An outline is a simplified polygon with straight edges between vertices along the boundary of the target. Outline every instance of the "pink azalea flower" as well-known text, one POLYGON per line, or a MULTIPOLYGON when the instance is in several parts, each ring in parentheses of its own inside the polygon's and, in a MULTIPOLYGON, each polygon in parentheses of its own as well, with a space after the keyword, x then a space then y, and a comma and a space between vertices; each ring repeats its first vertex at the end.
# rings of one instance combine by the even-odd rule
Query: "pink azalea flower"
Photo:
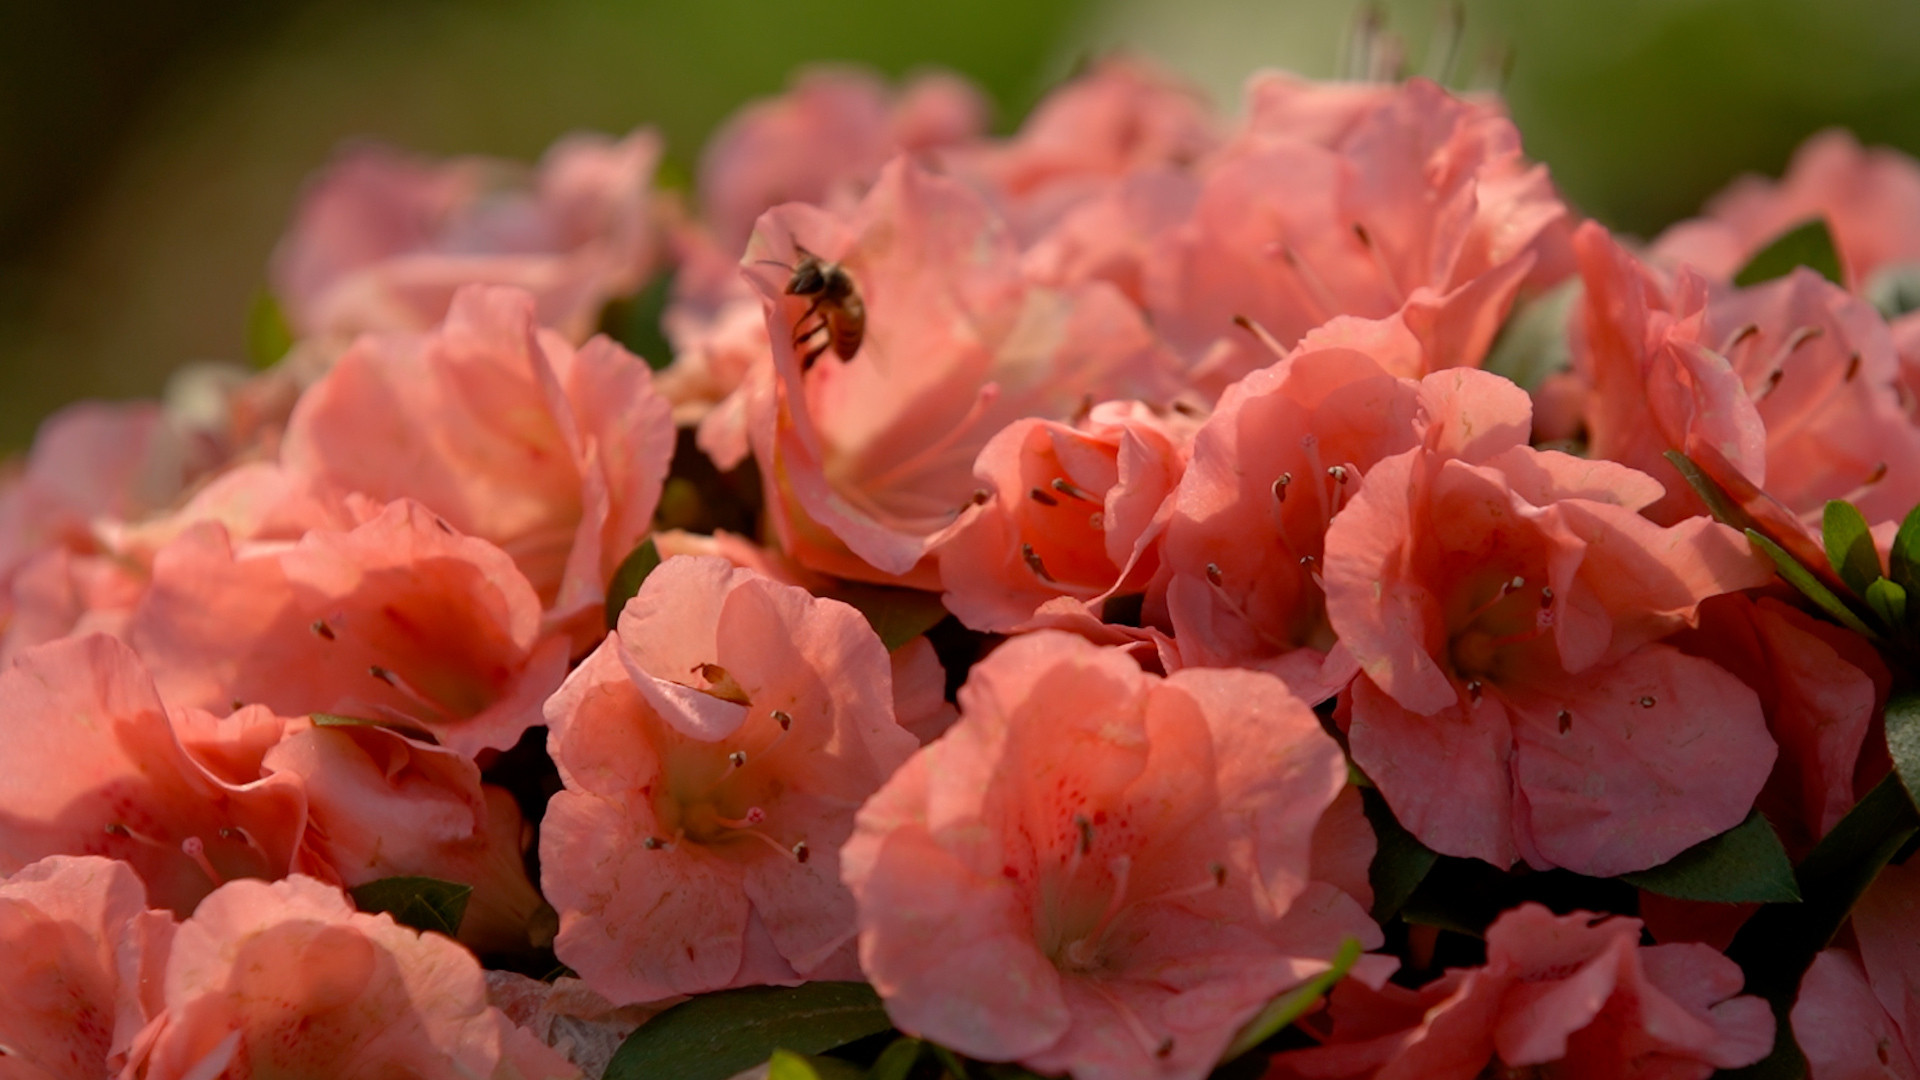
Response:
POLYGON ((1106 402, 1096 407, 1078 424, 1032 419, 1013 422, 988 441, 975 464, 975 475, 992 497, 971 511, 938 551, 946 607, 975 630, 1004 631, 1022 630, 1041 606, 1059 597, 1075 598, 1097 612, 1101 601, 1124 592, 1142 592, 1159 568, 1158 540, 1165 525, 1164 503, 1182 473, 1195 422, 1177 413, 1162 417, 1139 403, 1106 402))
POLYGON ((1287 349, 1310 330, 1341 314, 1381 319, 1410 304, 1421 309, 1423 319, 1460 326, 1461 348, 1436 366, 1479 363, 1519 289, 1535 270, 1566 211, 1542 168, 1523 158, 1516 129, 1497 107, 1455 99, 1430 83, 1415 79, 1351 126, 1335 146, 1299 137, 1284 110, 1256 108, 1247 127, 1208 164, 1192 217, 1166 236, 1148 271, 1147 294, 1155 325, 1177 349, 1200 364, 1197 376, 1218 388, 1273 360, 1267 345, 1234 326, 1236 318, 1251 319, 1287 349))
POLYGON ((153 904, 185 915, 218 884, 239 877, 279 878, 292 870, 306 829, 306 799, 297 778, 283 776, 237 782, 203 766, 182 745, 146 670, 125 644, 95 635, 58 641, 25 651, 0 676, 0 739, 7 747, 6 767, 0 770, 0 874, 52 855, 97 855, 126 861, 137 871, 153 904))
POLYGON ((1859 290, 1880 270, 1920 259, 1920 163, 1894 149, 1863 149, 1849 132, 1828 129, 1809 138, 1795 154, 1785 176, 1779 182, 1744 175, 1710 201, 1704 216, 1674 225, 1657 239, 1652 252, 1663 260, 1688 264, 1715 279, 1729 279, 1778 236, 1812 219, 1824 219, 1832 234, 1849 284, 1859 290))
POLYGON ((473 886, 458 938, 476 951, 524 951, 530 944, 529 926, 543 902, 527 876, 522 857, 524 823, 514 798, 502 788, 481 784, 479 769, 466 756, 369 725, 317 725, 300 721, 288 735, 264 754, 259 768, 265 773, 298 776, 306 790, 313 831, 306 844, 306 857, 324 866, 339 883, 349 889, 381 878, 419 875, 473 886))
POLYGON ((1852 909, 1851 922, 1858 949, 1831 948, 1818 955, 1803 978, 1791 1018, 1794 1035, 1807 1059, 1811 1080, 1908 1080, 1920 1076, 1920 943, 1916 942, 1914 927, 1920 924, 1920 865, 1910 861, 1906 866, 1888 865, 1852 909))
POLYGON ((201 525, 159 552, 149 590, 127 631, 170 702, 226 711, 238 703, 263 704, 285 717, 326 712, 426 734, 461 755, 511 747, 528 727, 539 724, 541 703, 563 678, 570 644, 564 634, 541 634, 538 598, 506 554, 482 540, 458 534, 419 504, 401 500, 350 531, 312 531, 296 544, 231 545, 218 524, 201 525))
POLYGON ((25 648, 68 636, 97 632, 118 635, 146 590, 146 578, 117 557, 76 553, 65 547, 51 547, 21 567, 12 578, 10 609, 0 621, 5 633, 0 634, 0 663, 5 663, 25 648))
POLYGON ((931 151, 976 139, 985 127, 987 104, 977 89, 959 77, 942 73, 919 76, 895 96, 880 78, 860 69, 817 68, 801 72, 785 95, 752 103, 739 110, 708 140, 699 165, 700 205, 720 247, 730 257, 738 255, 762 212, 786 202, 833 205, 858 199, 888 161, 899 154, 931 151))
POLYGON ((1738 995, 1744 976, 1734 963, 1706 946, 1694 944, 1639 946, 1639 920, 1577 913, 1558 917, 1535 903, 1502 914, 1487 932, 1488 959, 1484 967, 1454 970, 1417 991, 1390 985, 1376 990, 1350 979, 1334 989, 1329 1012, 1308 1021, 1327 1045, 1276 1056, 1268 1080, 1471 1080, 1487 1076, 1547 1075, 1574 1080, 1607 1080, 1635 1075, 1705 1080, 1718 1068, 1744 1067, 1771 1051, 1775 1020, 1763 999, 1738 995))
POLYGON ((973 1056, 1086 1079, 1204 1077, 1240 1026, 1271 997, 1322 970, 1345 936, 1378 943, 1378 931, 1351 897, 1313 878, 1317 825, 1346 782, 1342 755, 1308 708, 1269 676, 1251 672, 1186 670, 1164 680, 1144 673, 1126 655, 1062 633, 1043 631, 1014 638, 977 665, 961 695, 961 721, 908 762, 861 810, 843 855, 843 874, 859 905, 861 963, 899 1027, 973 1056))
POLYGON ((474 956, 446 938, 398 926, 389 916, 356 913, 339 890, 309 878, 296 877, 277 883, 234 881, 209 896, 175 934, 162 981, 161 1009, 136 1041, 129 1076, 142 1080, 178 1080, 219 1076, 462 1076, 509 1080, 556 1080, 581 1076, 577 1069, 488 1004, 482 971, 474 956))
POLYGON ((677 265, 672 297, 659 322, 673 349, 673 362, 654 377, 654 388, 671 403, 676 426, 699 428, 699 446, 725 471, 736 467, 750 452, 745 426, 744 399, 737 393, 755 366, 766 363, 772 352, 764 313, 757 293, 740 273, 737 248, 724 248, 703 230, 690 226, 674 231, 677 265))
POLYGON ((1083 408, 1086 398, 1166 400, 1176 384, 1172 361, 1136 310, 1111 286, 1097 281, 1063 291, 1030 285, 1021 277, 1012 238, 979 197, 957 183, 896 160, 849 218, 799 204, 776 209, 762 219, 743 265, 765 302, 774 351, 772 377, 748 402, 753 449, 767 484, 769 510, 781 547, 805 567, 841 576, 935 587, 931 550, 974 498, 973 461, 990 438, 1014 419, 1066 419, 1083 408), (825 354, 804 371, 793 339, 810 300, 785 293, 800 247, 845 268, 865 304, 864 342, 850 362, 825 354))
POLYGON ((490 541, 508 552, 537 591, 551 621, 573 627, 587 644, 599 635, 598 616, 612 571, 647 532, 674 446, 668 404, 652 392, 647 367, 609 339, 597 338, 577 350, 553 332, 536 329, 534 299, 521 290, 473 287, 458 291, 443 325, 428 334, 363 337, 302 399, 290 423, 283 452, 285 467, 314 481, 379 500, 417 498, 462 533, 490 541))
POLYGON ((1056 90, 1036 106, 1015 136, 1005 142, 960 148, 941 155, 943 166, 985 194, 1005 217, 1023 247, 1045 235, 1074 208, 1106 192, 1115 181, 1139 172, 1192 166, 1220 143, 1219 123, 1205 97, 1173 75, 1135 57, 1109 57, 1056 90))
POLYGON ((914 749, 918 741, 895 722, 887 652, 857 611, 710 558, 675 558, 657 568, 622 614, 618 630, 578 668, 548 704, 549 748, 567 788, 552 798, 541 831, 543 890, 562 918, 555 950, 597 993, 622 1004, 758 983, 852 977, 853 900, 839 881, 839 846, 852 828, 853 812, 914 749))
POLYGON ((1351 753, 1410 831, 1437 851, 1509 866, 1517 859, 1603 877, 1653 866, 1744 819, 1773 764, 1775 750, 1755 694, 1726 670, 1659 641, 1693 620, 1700 600, 1768 581, 1772 571, 1736 532, 1701 516, 1664 529, 1637 513, 1661 494, 1653 478, 1616 464, 1528 448, 1529 405, 1526 393, 1497 375, 1458 368, 1423 379, 1424 445, 1378 463, 1327 531, 1323 578, 1330 625, 1362 669, 1347 700, 1351 753))
POLYGON ((118 1072, 134 1033, 143 1022, 138 999, 140 977, 150 969, 148 952, 163 961, 173 924, 170 915, 148 911, 140 879, 127 864, 93 856, 50 856, 0 879, 0 982, 8 991, 0 1000, 0 1075, 25 1080, 95 1080, 118 1072))
POLYGON ((1327 620, 1321 575, 1327 526, 1378 462, 1418 444, 1418 383, 1383 372, 1369 348, 1302 346, 1284 361, 1254 373, 1229 388, 1193 442, 1192 461, 1173 496, 1163 551, 1169 572, 1163 602, 1184 666, 1252 667, 1280 675, 1296 693, 1314 702, 1336 693, 1354 673, 1342 649, 1328 662, 1336 641, 1327 620))
POLYGON ((433 164, 378 146, 346 150, 308 189, 272 261, 272 283, 295 333, 347 338, 363 332, 426 331, 441 321, 460 288, 474 284, 515 285, 534 294, 540 323, 578 342, 590 335, 607 300, 637 291, 653 269, 656 227, 651 182, 660 154, 660 140, 643 129, 618 142, 596 135, 573 135, 554 144, 532 176, 515 164, 475 157, 433 164))
POLYGON ((1669 285, 1589 222, 1575 234, 1587 296, 1575 340, 1581 370, 1590 383, 1585 409, 1590 452, 1651 473, 1667 486, 1666 496, 1648 512, 1655 520, 1672 521, 1699 511, 1700 502, 1661 455, 1671 448, 1690 453, 1711 469, 1723 461, 1796 513, 1816 516, 1829 498, 1858 502, 1872 521, 1897 520, 1920 498, 1920 438, 1899 398, 1899 356, 1883 320, 1867 305, 1805 269, 1749 289, 1712 291, 1687 270, 1669 285))
POLYGON ((1865 790, 1856 790, 1864 748, 1878 710, 1884 707, 1889 676, 1876 651, 1860 637, 1772 598, 1730 595, 1709 599, 1700 607, 1698 628, 1676 636, 1674 643, 1687 652, 1712 660, 1756 690, 1780 755, 1758 803, 1797 863, 1851 809, 1865 790))

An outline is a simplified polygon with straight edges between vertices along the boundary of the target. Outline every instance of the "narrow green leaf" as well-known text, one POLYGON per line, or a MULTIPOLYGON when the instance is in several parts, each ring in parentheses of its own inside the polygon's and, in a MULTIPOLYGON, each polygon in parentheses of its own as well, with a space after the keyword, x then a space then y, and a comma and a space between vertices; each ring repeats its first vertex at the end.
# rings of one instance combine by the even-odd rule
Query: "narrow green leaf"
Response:
POLYGON ((1895 695, 1889 702, 1884 716, 1888 748, 1898 775, 1910 797, 1920 803, 1920 797, 1913 794, 1920 791, 1920 693, 1910 691, 1895 695))
POLYGON ((249 308, 247 323, 247 352, 250 363, 257 369, 267 369, 279 362, 294 344, 293 334, 275 297, 263 288, 255 296, 249 308))
POLYGON ((864 615, 889 652, 921 635, 943 620, 948 614, 939 594, 922 590, 855 583, 844 583, 824 595, 855 607, 864 615))
POLYGON ((1865 591, 1865 599, 1874 613, 1889 629, 1896 631, 1906 626, 1907 602, 1907 591, 1889 579, 1881 578, 1870 584, 1865 591))
POLYGON ((1878 641, 1880 636, 1869 627, 1810 571, 1776 543, 1755 529, 1747 528, 1746 533, 1750 540, 1773 560, 1781 577, 1798 589, 1818 606, 1842 625, 1871 640, 1878 641))
POLYGON ((1805 970, 1819 950, 1825 948, 1844 921, 1854 903, 1892 856, 1920 831, 1920 815, 1896 774, 1883 779, 1822 839, 1795 871, 1803 901, 1799 904, 1766 903, 1743 927, 1726 952, 1747 972, 1747 992, 1790 1003, 1805 970))
POLYGON ((851 1063, 831 1058, 815 1057, 799 1054, 783 1049, 774 1050, 769 1062, 769 1080, 864 1080, 867 1072, 851 1063))
POLYGON ((666 1010, 635 1031, 616 1052, 605 1073, 606 1080, 724 1080, 770 1059, 777 1049, 814 1055, 887 1030, 891 1025, 876 993, 863 982, 814 982, 791 988, 755 987, 701 995, 666 1010))
POLYGON ((1805 266, 1838 285, 1845 286, 1839 257, 1825 218, 1816 218, 1783 233, 1750 259, 1734 277, 1734 283, 1743 289, 1785 276, 1797 267, 1805 266))
POLYGON ((359 910, 369 913, 385 912, 391 914, 395 921, 418 930, 438 932, 450 936, 456 936, 472 891, 469 885, 420 876, 397 876, 369 882, 348 890, 359 910))
POLYGON ((1374 895, 1372 915, 1375 921, 1384 924, 1396 915, 1434 866, 1439 856, 1420 842, 1397 821, 1382 796, 1375 789, 1362 789, 1363 807, 1376 835, 1376 852, 1368 871, 1374 895))
POLYGON ((927 1045, 921 1040, 910 1036, 902 1036, 882 1051, 868 1075, 868 1080, 906 1080, 922 1056, 927 1045))
POLYGON ((1704 502, 1715 520, 1731 527, 1745 531, 1758 528, 1760 523, 1710 476, 1688 457, 1678 451, 1668 450, 1663 455, 1704 502))
POLYGON ((1826 504, 1823 516, 1823 540, 1830 564, 1843 581, 1859 595, 1864 595, 1869 585, 1882 577, 1881 565, 1867 522, 1859 510, 1851 504, 1842 500, 1831 500, 1826 504))
POLYGON ((617 629, 619 617, 627 602, 638 592, 645 580, 660 564, 662 559, 652 538, 648 538, 632 550, 618 566, 609 584, 605 610, 605 623, 609 630, 617 629))
POLYGON ((937 1044, 929 1044, 939 1062, 953 1080, 970 1080, 970 1073, 964 1060, 946 1048, 937 1044))
POLYGON ((1650 892, 1679 899, 1723 903, 1797 902, 1801 899, 1790 859, 1770 824, 1756 809, 1739 826, 1694 845, 1660 866, 1620 876, 1623 881, 1650 892))
POLYGON ((1889 555, 1889 578, 1911 595, 1920 593, 1920 506, 1916 506, 1903 520, 1896 534, 1889 555))
POLYGON ((1362 954, 1362 946, 1358 938, 1345 939, 1328 970, 1274 999, 1240 1030, 1222 1056, 1222 1063, 1238 1058, 1288 1027, 1324 996, 1352 967, 1362 954))

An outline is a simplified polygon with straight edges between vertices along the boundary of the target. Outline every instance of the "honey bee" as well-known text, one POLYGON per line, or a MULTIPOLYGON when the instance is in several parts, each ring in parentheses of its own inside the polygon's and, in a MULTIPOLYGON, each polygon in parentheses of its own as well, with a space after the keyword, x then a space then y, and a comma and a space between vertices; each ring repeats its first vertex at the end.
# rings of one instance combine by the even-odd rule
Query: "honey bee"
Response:
POLYGON ((800 360, 803 373, 829 348, 842 360, 851 360, 863 343, 866 318, 864 303, 852 278, 844 268, 794 244, 800 257, 784 290, 786 294, 812 298, 812 302, 795 326, 793 347, 797 350, 807 347, 800 360))

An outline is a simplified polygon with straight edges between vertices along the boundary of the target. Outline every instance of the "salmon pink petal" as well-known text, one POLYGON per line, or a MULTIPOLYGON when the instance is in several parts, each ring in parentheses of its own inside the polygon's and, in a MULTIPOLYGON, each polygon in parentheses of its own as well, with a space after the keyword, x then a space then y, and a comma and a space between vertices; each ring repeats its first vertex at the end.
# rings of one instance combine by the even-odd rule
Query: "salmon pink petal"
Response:
POLYGON ((9 747, 9 767, 0 773, 0 869, 9 872, 49 855, 100 855, 131 863, 155 905, 186 914, 219 883, 237 877, 281 877, 289 871, 306 829, 306 799, 298 780, 280 776, 237 785, 213 776, 187 753, 174 733, 153 682, 134 654, 118 641, 98 635, 58 641, 26 651, 0 677, 0 728, 9 747))
POLYGON ((1795 1040, 1807 1058, 1810 1076, 1920 1078, 1920 1068, 1896 1018, 1888 1013, 1875 997, 1859 958, 1844 949, 1828 949, 1817 956, 1802 979, 1791 1014, 1795 1040))
POLYGON ((532 589, 504 553, 480 539, 459 535, 419 504, 399 501, 349 532, 313 531, 293 546, 255 545, 233 550, 216 524, 201 525, 164 550, 155 562, 153 582, 128 634, 152 665, 169 700, 214 709, 259 702, 284 715, 330 713, 422 731, 462 754, 509 747, 540 718, 540 703, 562 677, 569 644, 561 635, 540 636, 539 603, 532 589))
POLYGON ((1411 711, 1377 687, 1370 677, 1353 681, 1349 737, 1355 763, 1376 784, 1394 812, 1395 818, 1433 849, 1449 855, 1478 858, 1501 867, 1512 865, 1518 854, 1513 838, 1512 775, 1515 737, 1506 705, 1497 698, 1487 697, 1476 708, 1457 703, 1431 714, 1411 711))
POLYGON ((0 1034, 10 1075, 71 1080, 109 1075, 122 1063, 113 1056, 123 1049, 132 1032, 116 1030, 120 1005, 137 997, 133 987, 122 986, 123 962, 138 970, 143 933, 134 928, 146 911, 146 894, 138 876, 126 864, 92 856, 53 856, 27 866, 0 881, 0 974, 9 990, 0 1007, 0 1034))

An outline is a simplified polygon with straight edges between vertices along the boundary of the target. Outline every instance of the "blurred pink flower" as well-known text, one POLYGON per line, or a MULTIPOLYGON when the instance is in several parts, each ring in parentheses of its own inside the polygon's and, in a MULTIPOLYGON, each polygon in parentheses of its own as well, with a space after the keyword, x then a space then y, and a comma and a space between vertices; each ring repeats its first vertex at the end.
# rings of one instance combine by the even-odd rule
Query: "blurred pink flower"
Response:
POLYGON ((1790 1017, 1794 1034, 1807 1059, 1811 1080, 1907 1080, 1920 1076, 1920 946, 1913 929, 1920 924, 1920 865, 1910 861, 1906 866, 1888 865, 1852 909, 1851 924, 1858 949, 1830 948, 1818 955, 1804 976, 1790 1017))
POLYGON ((128 630, 129 639, 152 667, 167 701, 223 711, 241 704, 264 704, 283 716, 332 713, 427 734, 444 746, 467 756, 512 746, 528 727, 539 724, 541 704, 564 677, 570 644, 564 634, 541 634, 538 599, 506 554, 481 539, 461 535, 416 502, 394 502, 351 531, 311 531, 297 543, 231 544, 218 524, 200 525, 158 553, 150 588, 128 630))
POLYGON ((1275 994, 1321 971, 1347 936, 1377 945, 1380 934, 1354 899, 1312 878, 1317 824, 1346 783, 1343 757, 1310 710, 1270 677, 1253 672, 1187 670, 1164 680, 1143 673, 1128 656, 1063 633, 1043 631, 1014 638, 975 666, 961 697, 961 721, 908 762, 861 810, 843 855, 843 874, 859 903, 861 963, 899 1027, 971 1056, 1089 1079, 1204 1077, 1238 1028, 1275 994))
POLYGON ((839 849, 857 808, 918 745, 895 721, 888 654, 859 612, 710 557, 669 559, 651 574, 610 635, 548 703, 549 748, 567 788, 551 799, 541 834, 542 885, 562 920, 555 951, 592 989, 618 1004, 745 985, 852 977, 853 902, 839 879, 839 849))
POLYGON ((652 391, 647 366, 605 337, 577 349, 535 324, 533 298, 521 290, 475 287, 456 293, 443 325, 423 335, 397 334, 364 337, 300 400, 286 435, 282 461, 289 470, 316 483, 382 501, 416 498, 458 530, 504 548, 532 583, 551 623, 569 626, 583 647, 599 636, 601 607, 610 575, 649 529, 674 446, 668 404, 652 391))
POLYGON ((1493 374, 1458 368, 1423 379, 1424 446, 1379 462, 1327 531, 1323 577, 1331 626, 1362 669, 1345 702, 1352 754, 1408 829, 1434 850, 1509 867, 1516 859, 1603 877, 1653 866, 1744 819, 1776 755, 1755 695, 1727 671, 1658 641, 1693 621, 1700 600, 1768 581, 1772 571, 1737 532, 1701 516, 1664 529, 1637 513, 1661 493, 1653 479, 1617 464, 1528 448, 1530 405, 1525 391, 1493 374))
POLYGON ((141 979, 162 964, 173 926, 170 915, 148 911, 142 882, 127 864, 93 856, 50 856, 0 879, 0 983, 7 991, 0 999, 0 1076, 25 1080, 93 1080, 118 1073, 134 1035, 145 1020, 140 1007, 141 979))
POLYGON ((1016 421, 999 431, 981 451, 973 473, 992 497, 966 513, 960 526, 937 549, 946 606, 969 627, 1005 633, 1024 628, 1041 606, 1058 597, 1071 597, 1098 613, 1100 602, 1118 594, 1143 592, 1160 567, 1158 542, 1165 524, 1164 504, 1186 465, 1186 449, 1197 422, 1178 413, 1162 415, 1135 401, 1098 404, 1076 424, 1034 419, 1016 421))
POLYGON ((1430 83, 1415 79, 1350 122, 1337 142, 1325 145, 1302 135, 1326 135, 1328 125, 1275 106, 1270 88, 1244 128, 1202 170, 1202 187, 1189 220, 1163 236, 1146 274, 1147 305, 1157 330, 1197 367, 1196 378, 1216 390, 1273 360, 1268 346, 1235 326, 1236 319, 1251 319, 1287 349, 1312 329, 1341 314, 1380 319, 1412 304, 1423 320, 1451 326, 1458 347, 1434 359, 1433 367, 1479 364, 1523 282, 1565 272, 1544 248, 1562 237, 1557 227, 1567 215, 1545 172, 1522 157, 1518 132, 1497 105, 1455 98, 1430 83))
MULTIPOLYGON (((146 670, 127 647, 114 639, 96 635, 59 641, 24 651, 0 677, 0 741, 7 746, 6 767, 0 770, 0 874, 52 855, 99 855, 126 861, 138 872, 152 904, 184 915, 220 883, 239 877, 279 878, 292 870, 307 826, 305 795, 297 778, 282 776, 238 782, 207 768, 184 748, 146 670)), ((236 723, 231 732, 244 738, 245 727, 236 723)))
POLYGON ((512 1080, 557 1080, 581 1076, 570 1063, 488 1005, 482 970, 472 954, 446 938, 401 927, 388 916, 356 913, 339 890, 307 877, 272 883, 235 881, 214 892, 178 927, 166 965, 160 1010, 136 1041, 129 1076, 142 1080, 183 1080, 222 1076, 456 1076, 512 1080))
POLYGON ((822 67, 802 71, 785 94, 751 103, 737 111, 708 141, 701 155, 698 183, 702 215, 728 259, 739 256, 760 214, 783 203, 800 202, 838 208, 857 202, 888 161, 900 154, 924 153, 965 143, 982 135, 989 107, 979 91, 964 79, 943 72, 918 76, 894 94, 881 79, 861 69, 822 67))
POLYGON ((1859 291, 1881 270, 1920 260, 1920 163, 1894 149, 1862 147, 1851 133, 1835 129, 1813 135, 1797 150, 1783 179, 1776 181, 1750 175, 1739 178, 1709 201, 1704 215, 1669 227, 1653 244, 1653 254, 1664 261, 1688 264, 1712 279, 1731 279, 1751 258, 1784 233, 1813 219, 1824 220, 1832 234, 1848 284, 1859 291))
POLYGON ((378 145, 350 148, 310 183, 274 256, 270 274, 275 292, 295 333, 346 338, 365 332, 426 331, 443 320, 458 289, 477 284, 520 286, 534 295, 539 322, 578 342, 591 335, 606 301, 638 291, 654 267, 657 228, 651 183, 661 150, 657 135, 642 129, 617 142, 599 135, 573 135, 554 144, 533 174, 513 163, 474 157, 433 164, 378 145))
POLYGON ((1307 1021, 1326 1045, 1276 1056, 1268 1080, 1458 1080, 1536 1073, 1571 1080, 1607 1080, 1635 1076, 1706 1080, 1717 1069, 1751 1065, 1772 1050, 1774 1019, 1764 1000, 1738 994, 1744 978, 1736 964, 1702 944, 1639 946, 1639 920, 1597 917, 1581 911, 1561 917, 1534 903, 1504 913, 1487 932, 1488 963, 1474 969, 1455 969, 1415 992, 1392 984, 1376 990, 1349 978, 1333 989, 1330 1011, 1307 1021))

